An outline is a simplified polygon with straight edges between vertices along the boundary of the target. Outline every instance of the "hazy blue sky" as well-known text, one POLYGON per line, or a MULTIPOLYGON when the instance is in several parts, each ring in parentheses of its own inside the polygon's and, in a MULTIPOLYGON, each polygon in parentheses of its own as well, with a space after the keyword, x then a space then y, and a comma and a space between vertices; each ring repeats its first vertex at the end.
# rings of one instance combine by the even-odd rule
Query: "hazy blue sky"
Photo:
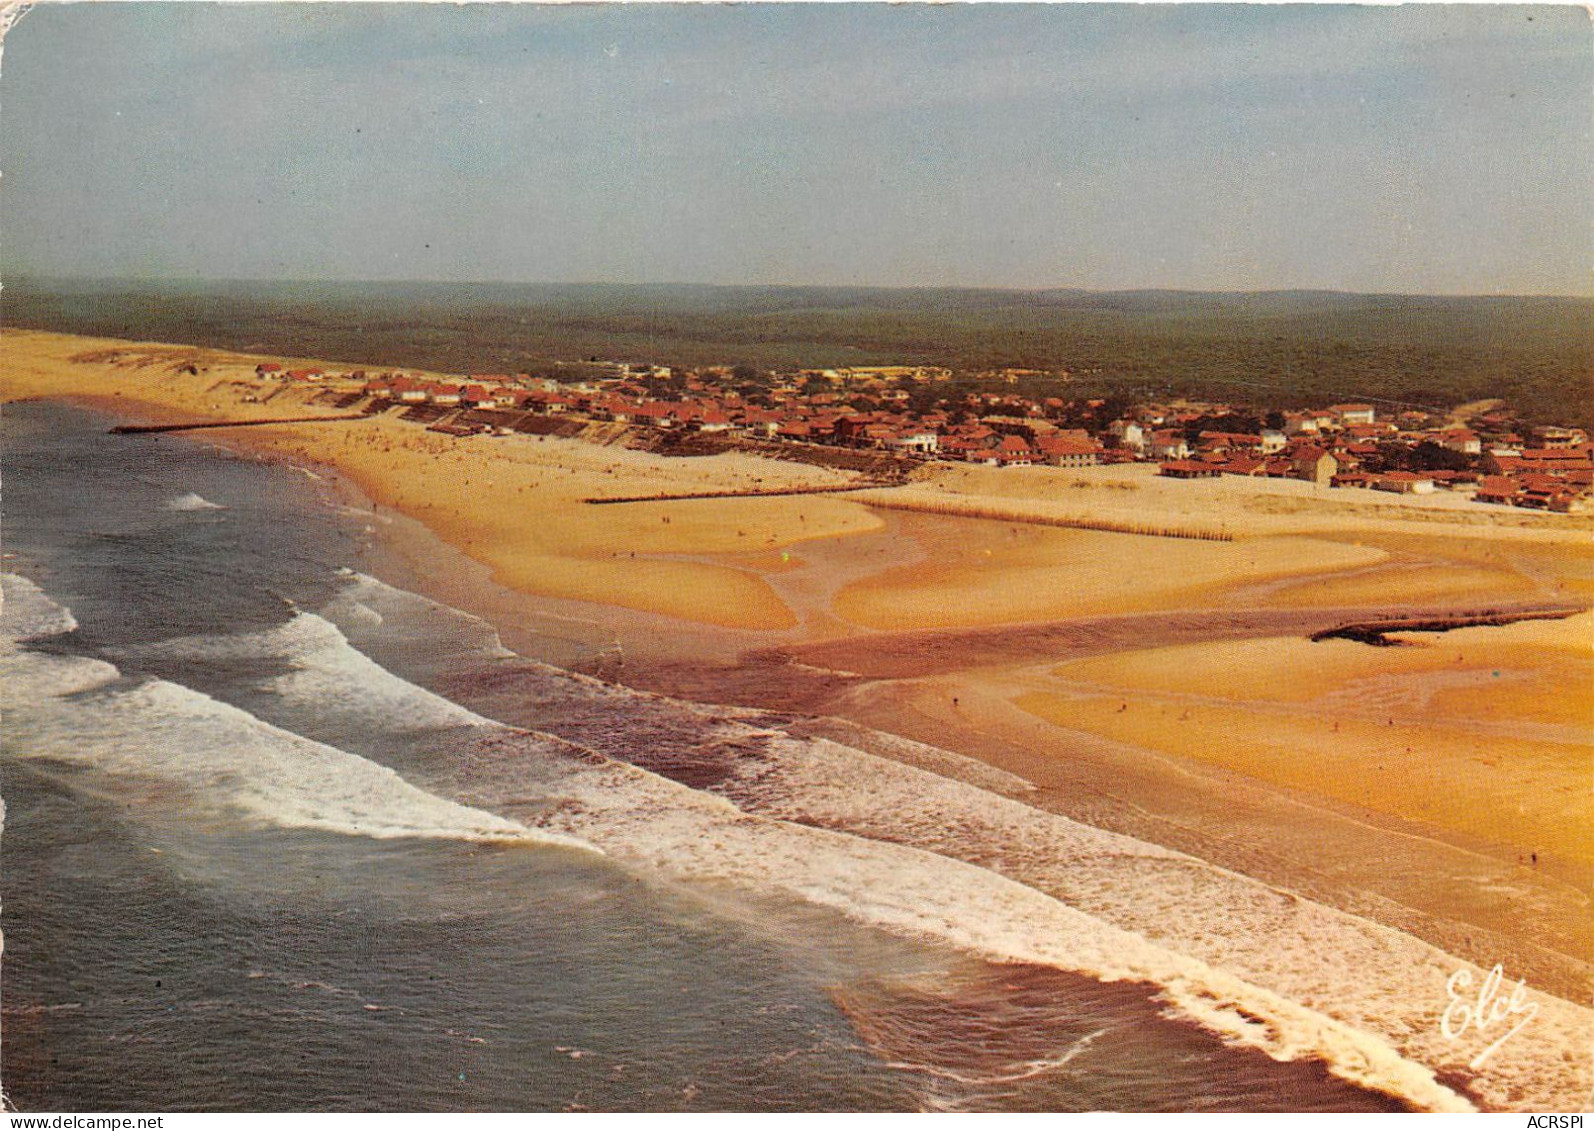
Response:
POLYGON ((1555 293, 1594 292, 1594 42, 1580 7, 1455 6, 779 5, 714 6, 167 4, 41 4, 6 37, 0 88, 0 266, 12 273, 210 277, 1128 287, 1555 293))

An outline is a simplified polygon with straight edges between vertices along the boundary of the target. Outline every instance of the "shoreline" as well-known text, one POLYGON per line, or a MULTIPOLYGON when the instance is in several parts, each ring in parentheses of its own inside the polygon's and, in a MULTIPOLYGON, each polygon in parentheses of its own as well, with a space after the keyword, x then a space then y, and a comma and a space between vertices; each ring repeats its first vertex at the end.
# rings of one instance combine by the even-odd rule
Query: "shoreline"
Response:
MULTIPOLYGON (((266 427, 200 441, 315 472, 346 505, 371 513, 371 545, 352 566, 490 621, 512 651, 644 690, 705 702, 765 700, 757 705, 833 718, 922 741, 1018 775, 1038 786, 1028 803, 1179 850, 1402 930, 1487 968, 1498 960, 1537 989, 1586 1002, 1594 938, 1586 918, 1592 871, 1556 857, 1529 871, 1517 866, 1507 845, 1315 795, 1227 767, 1045 721, 1015 705, 1016 693, 1074 654, 1058 648, 1057 634, 1082 633, 1106 657, 1170 644, 1166 633, 1134 633, 1132 622, 1176 621, 1181 605, 1215 623, 1258 588, 1285 599, 1255 608, 1254 635, 1268 640, 1268 618, 1294 629, 1333 614, 1370 608, 1363 597, 1401 569, 1425 580, 1428 599, 1376 605, 1393 612, 1449 612, 1485 571, 1504 577, 1491 556, 1554 572, 1559 543, 1582 537, 1578 527, 1547 533, 1514 524, 1499 539, 1432 552, 1436 531, 1390 530, 1358 542, 1340 561, 1163 591, 1148 610, 1121 612, 1122 636, 1102 641, 1087 597, 1071 597, 1061 616, 921 630, 919 638, 939 638, 950 654, 927 662, 913 632, 888 627, 908 607, 898 588, 870 616, 837 615, 839 597, 858 605, 893 572, 932 577, 931 594, 979 576, 976 547, 1000 553, 993 585, 1041 574, 1059 547, 1091 547, 1077 532, 1009 534, 1001 522, 886 513, 873 525, 785 541, 799 568, 754 549, 739 559, 718 541, 709 553, 662 553, 654 558, 755 577, 790 610, 789 622, 752 628, 700 623, 651 610, 522 590, 411 509, 380 502, 336 458, 320 459, 294 436, 266 427), (957 643, 984 635, 992 646, 960 650, 957 643), (1546 918, 1520 914, 1519 905, 1543 908, 1546 918)), ((137 397, 56 393, 106 411, 178 421, 204 418, 194 411, 137 397)), ((1552 604, 1557 592, 1542 582, 1527 590, 1500 585, 1472 605, 1552 604)), ((1354 529, 1296 535, 1335 546, 1354 529)), ((1230 637, 1196 629, 1188 643, 1219 646, 1230 637)), ((1580 581, 1568 592, 1582 597, 1591 587, 1580 581)))
MULTIPOLYGON (((347 505, 377 517, 363 566, 384 581, 479 617, 519 656, 705 706, 739 706, 797 713, 805 732, 847 740, 858 725, 946 750, 1030 782, 1037 790, 1021 798, 1026 804, 1179 851, 1412 935, 1484 967, 1502 959, 1536 988, 1576 1002, 1587 998, 1590 964, 1518 934, 1514 910, 1480 903, 1456 921, 1455 892, 1522 880, 1489 843, 1460 843, 1414 821, 1351 807, 1278 785, 1070 732, 1066 757, 1029 739, 1035 720, 1017 712, 989 686, 1012 667, 1013 639, 1048 631, 1065 634, 1079 622, 1047 622, 973 630, 968 635, 992 637, 999 651, 973 672, 935 668, 910 674, 890 670, 895 647, 915 651, 915 634, 883 632, 810 643, 788 642, 791 632, 746 632, 589 603, 560 601, 511 589, 420 521, 401 514, 383 515, 354 481, 334 465, 207 438, 230 450, 315 473, 347 505), (810 653, 842 652, 850 648, 876 655, 887 667, 876 674, 837 674, 838 664, 805 665, 810 653), (1447 878, 1442 910, 1409 886, 1424 871, 1447 878), (1246 843, 1237 844, 1225 817, 1239 800, 1252 828, 1246 843), (1330 848, 1333 864, 1279 848, 1298 840, 1313 853, 1330 848), (1396 859, 1401 882, 1387 887, 1380 881, 1396 859), (611 659, 614 642, 626 650, 623 662, 611 659)), ((1292 633, 1304 636, 1310 624, 1372 613, 1403 614, 1407 606, 1261 612, 1255 620, 1287 620, 1292 633)), ((1573 911, 1533 930, 1594 943, 1594 930, 1573 911)), ((1546 868, 1538 880, 1543 886, 1585 891, 1594 871, 1546 868)), ((943 763, 935 771, 978 785, 981 776, 943 763)), ((1275 631, 1259 623, 1247 629, 1256 636, 1275 631)), ((1157 617, 1143 614, 1113 619, 1133 622, 1157 617)), ((888 744, 873 751, 900 760, 888 744)))

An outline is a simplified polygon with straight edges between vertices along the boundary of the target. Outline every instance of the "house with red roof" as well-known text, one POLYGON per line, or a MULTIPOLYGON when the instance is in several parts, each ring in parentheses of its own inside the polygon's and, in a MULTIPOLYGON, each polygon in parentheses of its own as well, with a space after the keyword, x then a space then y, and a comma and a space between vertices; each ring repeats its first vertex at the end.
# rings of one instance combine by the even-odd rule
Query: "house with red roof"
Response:
POLYGON ((748 407, 741 410, 735 419, 737 426, 744 432, 750 435, 766 438, 775 436, 783 419, 782 414, 773 410, 748 407))
POLYGON ((522 407, 545 414, 561 414, 573 409, 576 399, 562 392, 543 390, 531 390, 521 402, 522 407))
POLYGON ((1182 479, 1215 478, 1221 475, 1221 468, 1218 464, 1191 460, 1170 460, 1159 465, 1159 474, 1163 476, 1182 479))
POLYGON ((1190 450, 1183 432, 1169 429, 1156 431, 1151 434, 1147 446, 1147 453, 1153 460, 1183 460, 1189 458, 1190 450))
POLYGON ((1091 440, 1084 440, 1058 435, 1041 436, 1035 443, 1038 460, 1054 467, 1077 468, 1096 466, 1100 464, 1103 450, 1100 444, 1091 440))
POLYGON ((1234 433, 1219 431, 1205 430, 1199 433, 1198 448, 1204 452, 1229 453, 1251 453, 1260 452, 1263 440, 1259 434, 1234 433))
POLYGON ((1339 461, 1325 449, 1315 445, 1304 445, 1295 449, 1290 458, 1292 476, 1322 486, 1329 486, 1339 469, 1339 461))
POLYGON ((622 397, 606 397, 596 400, 591 407, 591 413, 596 419, 617 423, 630 423, 635 406, 622 397))
POLYGON ((1138 453, 1143 452, 1145 445, 1145 431, 1139 422, 1131 419, 1120 419, 1112 422, 1107 430, 1117 441, 1120 447, 1138 453))
POLYGON ((1364 442, 1353 442, 1337 446, 1334 450, 1336 457, 1341 459, 1342 463, 1359 461, 1378 454, 1379 450, 1376 444, 1364 442))
POLYGON ((1376 477, 1370 473, 1358 471, 1340 471, 1333 476, 1330 485, 1335 488, 1350 488, 1371 489, 1376 477))
POLYGON ((726 413, 716 408, 709 407, 693 410, 687 425, 692 430, 705 433, 726 431, 730 429, 732 422, 726 413))
POLYGON ((1475 501, 1496 504, 1512 504, 1517 493, 1517 484, 1510 478, 1503 476, 1485 476, 1480 479, 1474 497, 1475 501))
POLYGON ((997 439, 982 428, 986 435, 956 433, 941 436, 938 441, 938 452, 945 458, 979 464, 995 465, 1001 461, 997 448, 997 439))
POLYGON ((1591 467, 1589 452, 1573 447, 1566 448, 1524 448, 1521 452, 1522 460, 1546 470, 1554 470, 1591 467))
POLYGON ((402 403, 411 404, 424 403, 428 398, 428 390, 426 385, 409 377, 400 375, 391 380, 389 387, 394 398, 402 403))
POLYGON ((1587 437, 1582 429, 1546 425, 1533 428, 1531 434, 1541 448, 1564 448, 1577 446, 1586 442, 1587 437))
POLYGON ((631 420, 643 425, 661 428, 673 427, 678 422, 678 407, 669 402, 657 401, 646 401, 638 405, 631 407, 628 411, 631 420))

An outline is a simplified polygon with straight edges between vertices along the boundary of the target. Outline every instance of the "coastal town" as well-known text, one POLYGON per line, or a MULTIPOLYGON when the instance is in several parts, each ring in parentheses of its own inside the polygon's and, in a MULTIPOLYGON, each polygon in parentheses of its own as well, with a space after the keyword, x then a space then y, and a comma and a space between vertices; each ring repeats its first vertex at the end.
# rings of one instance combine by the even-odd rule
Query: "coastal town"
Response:
POLYGON ((1161 476, 1187 480, 1230 476, 1308 481, 1323 489, 1368 490, 1404 495, 1456 492, 1480 503, 1564 513, 1586 513, 1594 493, 1594 445, 1584 429, 1522 422, 1508 407, 1494 400, 1443 411, 1389 403, 1342 403, 1291 410, 1265 409, 1242 403, 1023 395, 1011 385, 1046 383, 1067 392, 1067 376, 1012 369, 983 374, 979 382, 953 385, 951 371, 939 367, 887 366, 771 373, 730 366, 691 369, 597 361, 581 363, 577 380, 511 374, 444 379, 394 372, 332 371, 261 363, 255 373, 262 380, 325 386, 317 401, 370 414, 391 412, 433 431, 455 435, 562 434, 591 423, 630 426, 652 449, 677 454, 706 454, 741 447, 811 463, 897 473, 925 460, 1003 467, 1047 466, 1076 469, 1123 463, 1155 463, 1161 476))

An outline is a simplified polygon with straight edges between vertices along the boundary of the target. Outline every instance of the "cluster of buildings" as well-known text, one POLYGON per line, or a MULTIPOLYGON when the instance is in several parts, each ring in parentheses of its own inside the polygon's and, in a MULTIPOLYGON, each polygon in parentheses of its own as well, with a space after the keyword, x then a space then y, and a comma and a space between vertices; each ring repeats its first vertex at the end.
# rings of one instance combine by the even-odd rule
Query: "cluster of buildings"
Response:
POLYGON ((1486 414, 1463 425, 1422 412, 1380 413, 1371 405, 1346 403, 1317 412, 1282 413, 1281 427, 1240 434, 1201 431, 1195 443, 1181 445, 1168 431, 1151 432, 1150 446, 1165 476, 1199 478, 1229 475, 1299 478, 1332 487, 1380 490, 1401 494, 1427 494, 1442 490, 1468 490, 1477 501, 1564 512, 1585 510, 1594 491, 1594 447, 1583 430, 1545 425, 1520 431, 1507 413, 1486 414))
MULTIPOLYGON (((385 374, 365 380, 361 392, 377 401, 473 410, 508 410, 699 433, 719 433, 759 440, 876 450, 923 459, 937 458, 995 466, 1047 465, 1081 467, 1136 458, 1132 453, 1114 451, 1083 427, 1067 427, 1048 417, 1061 411, 1065 403, 1053 397, 1041 405, 1022 398, 986 394, 945 400, 932 409, 910 409, 906 392, 899 388, 815 392, 810 381, 803 390, 775 388, 752 397, 703 381, 704 373, 684 381, 677 395, 665 396, 634 379, 625 378, 573 385, 524 378, 509 386, 499 377, 464 383, 426 381, 401 375, 385 374)), ((494 422, 485 417, 478 421, 486 431, 494 422)), ((925 380, 908 372, 902 380, 925 380)))
MULTIPOLYGON (((1556 511, 1582 511, 1594 494, 1594 447, 1583 430, 1558 427, 1521 428, 1507 412, 1486 413, 1463 422, 1420 411, 1385 411, 1370 404, 1349 403, 1308 410, 1265 413, 1247 405, 1186 402, 1141 404, 930 388, 948 372, 930 367, 879 367, 795 372, 768 384, 737 381, 729 367, 688 371, 616 363, 602 378, 576 383, 501 375, 448 382, 396 374, 340 374, 339 383, 354 382, 374 406, 430 406, 413 417, 445 431, 465 433, 503 429, 509 414, 570 418, 784 443, 875 450, 912 459, 934 459, 1004 467, 1039 465, 1072 468, 1127 462, 1155 462, 1161 474, 1176 480, 1233 476, 1299 479, 1328 488, 1353 488, 1412 494, 1465 489, 1480 501, 1556 511)), ((260 366, 259 376, 311 382, 329 380, 323 371, 260 366)))
POLYGON ((1479 477, 1475 497, 1478 501, 1565 512, 1586 510, 1594 492, 1594 470, 1590 463, 1590 448, 1585 440, 1565 447, 1528 447, 1490 451, 1483 459, 1483 474, 1479 477))

